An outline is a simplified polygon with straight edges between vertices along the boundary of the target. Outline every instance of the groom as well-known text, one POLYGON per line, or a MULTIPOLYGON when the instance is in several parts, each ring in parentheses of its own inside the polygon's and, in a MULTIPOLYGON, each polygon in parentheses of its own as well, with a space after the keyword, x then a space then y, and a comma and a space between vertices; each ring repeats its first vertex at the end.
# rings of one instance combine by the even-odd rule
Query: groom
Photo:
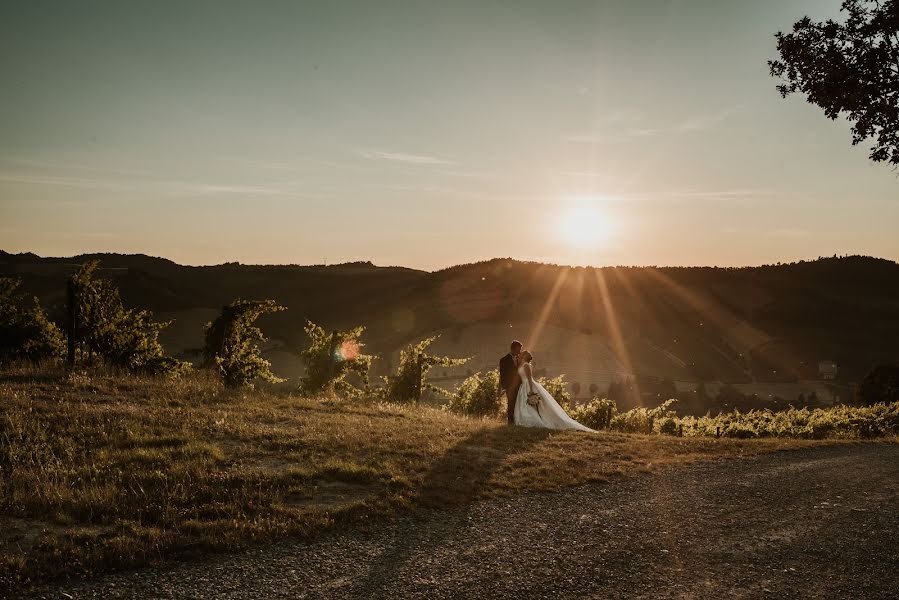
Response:
POLYGON ((523 345, 516 340, 511 343, 511 352, 500 359, 499 368, 499 382, 498 397, 505 393, 507 400, 507 417, 509 425, 514 424, 514 413, 516 400, 519 388, 521 384, 521 380, 515 360, 521 351, 523 345))

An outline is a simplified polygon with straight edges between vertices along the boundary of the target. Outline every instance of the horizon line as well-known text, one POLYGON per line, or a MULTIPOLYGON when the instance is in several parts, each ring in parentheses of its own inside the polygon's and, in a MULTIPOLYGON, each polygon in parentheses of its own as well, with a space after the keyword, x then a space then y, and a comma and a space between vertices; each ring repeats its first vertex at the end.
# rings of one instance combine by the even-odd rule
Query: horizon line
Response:
POLYGON ((208 268, 234 265, 248 267, 276 267, 319 268, 338 267, 365 264, 381 269, 397 268, 428 273, 437 273, 460 267, 489 263, 499 261, 512 261, 518 263, 572 269, 614 269, 619 268, 652 269, 750 269, 768 267, 785 266, 837 259, 864 258, 899 264, 899 261, 889 258, 860 254, 838 254, 770 263, 734 265, 618 264, 591 265, 587 264, 576 265, 510 257, 493 257, 467 262, 462 262, 438 268, 427 269, 399 265, 377 264, 370 259, 349 260, 332 263, 247 263, 236 260, 213 263, 181 263, 169 258, 140 252, 112 252, 108 251, 84 252, 70 256, 44 256, 32 251, 10 252, 0 248, 0 255, 17 256, 26 256, 30 255, 42 260, 73 260, 83 257, 97 256, 142 257, 170 262, 176 266, 195 268, 208 268))

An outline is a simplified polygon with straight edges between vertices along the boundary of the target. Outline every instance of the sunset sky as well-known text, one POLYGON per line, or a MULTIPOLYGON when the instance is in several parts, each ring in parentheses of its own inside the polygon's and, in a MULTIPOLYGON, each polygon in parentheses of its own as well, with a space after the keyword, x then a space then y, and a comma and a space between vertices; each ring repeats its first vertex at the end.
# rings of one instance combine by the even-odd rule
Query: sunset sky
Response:
POLYGON ((93 251, 142 252, 186 263, 330 263, 357 260, 430 269, 499 256, 572 264, 749 265, 852 252, 899 260, 899 176, 887 166, 870 163, 865 147, 851 147, 848 124, 832 121, 798 95, 782 101, 765 63, 775 55, 773 34, 806 14, 818 19, 836 16, 840 0, 757 0, 420 2, 22 2, 4 7, 0 23, 0 250, 58 256, 93 251))

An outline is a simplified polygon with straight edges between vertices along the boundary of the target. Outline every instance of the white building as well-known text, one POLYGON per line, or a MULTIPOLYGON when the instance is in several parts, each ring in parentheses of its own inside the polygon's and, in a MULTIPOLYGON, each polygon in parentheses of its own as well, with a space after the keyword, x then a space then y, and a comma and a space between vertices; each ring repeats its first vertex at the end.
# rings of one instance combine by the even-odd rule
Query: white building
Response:
POLYGON ((828 380, 832 380, 836 379, 838 371, 838 365, 834 362, 830 360, 825 360, 818 363, 819 376, 823 379, 828 380))

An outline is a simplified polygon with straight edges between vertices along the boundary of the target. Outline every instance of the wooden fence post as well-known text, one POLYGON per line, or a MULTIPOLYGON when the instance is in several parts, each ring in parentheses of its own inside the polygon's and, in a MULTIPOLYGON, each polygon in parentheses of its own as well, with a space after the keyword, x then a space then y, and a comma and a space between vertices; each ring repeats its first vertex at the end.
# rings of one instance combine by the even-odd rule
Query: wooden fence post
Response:
POLYGON ((415 382, 414 399, 416 403, 420 402, 422 393, 422 375, 423 367, 422 363, 423 359, 423 355, 419 352, 416 356, 415 365, 415 382))
POLYGON ((329 346, 328 378, 329 385, 333 381, 336 362, 335 351, 336 353, 336 341, 337 331, 333 330, 331 336, 329 346))
POLYGON ((77 332, 77 310, 75 288, 74 280, 71 276, 67 281, 67 303, 66 308, 67 316, 66 323, 67 345, 67 351, 66 364, 68 368, 73 368, 75 364, 76 338, 77 332))

